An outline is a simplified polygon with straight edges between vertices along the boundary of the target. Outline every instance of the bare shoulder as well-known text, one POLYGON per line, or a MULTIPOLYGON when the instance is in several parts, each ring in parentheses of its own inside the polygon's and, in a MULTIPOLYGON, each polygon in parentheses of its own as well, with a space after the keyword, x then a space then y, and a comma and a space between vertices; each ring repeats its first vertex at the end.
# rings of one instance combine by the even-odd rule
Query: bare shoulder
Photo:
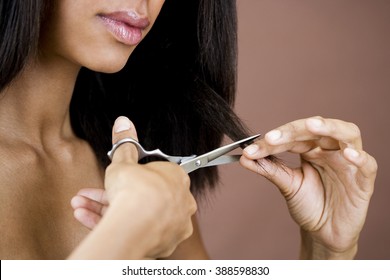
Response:
POLYGON ((31 218, 33 211, 31 205, 31 201, 33 201, 33 191, 32 186, 39 182, 36 182, 41 175, 39 169, 35 168, 37 159, 32 152, 32 151, 22 146, 17 147, 15 144, 0 140, 0 233, 2 237, 0 240, 0 256, 2 259, 9 258, 32 258, 35 256, 25 255, 21 252, 30 252, 35 250, 32 248, 21 248, 24 246, 28 246, 35 243, 31 242, 25 242, 21 241, 31 239, 31 229, 30 225, 34 222, 31 218))
POLYGON ((35 152, 31 148, 24 144, 20 143, 11 143, 0 139, 0 191, 2 194, 10 192, 15 196, 18 192, 18 188, 25 183, 31 184, 32 177, 38 177, 39 173, 37 168, 39 165, 39 158, 35 152))
POLYGON ((76 140, 53 145, 48 145, 41 149, 24 142, 6 141, 0 137, 0 236, 0 259, 61 259, 67 257, 79 242, 84 238, 89 231, 74 219, 70 201, 80 188, 89 187, 103 187, 103 173, 92 151, 84 142, 76 140))

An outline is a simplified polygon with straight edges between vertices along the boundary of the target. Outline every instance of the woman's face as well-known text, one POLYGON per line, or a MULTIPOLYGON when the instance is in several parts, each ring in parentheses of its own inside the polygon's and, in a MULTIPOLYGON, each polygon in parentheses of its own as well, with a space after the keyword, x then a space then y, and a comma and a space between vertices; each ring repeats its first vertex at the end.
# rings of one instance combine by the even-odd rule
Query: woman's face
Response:
POLYGON ((164 0, 55 0, 51 11, 45 19, 42 28, 42 34, 40 48, 41 52, 47 57, 53 55, 72 62, 77 65, 84 66, 92 70, 107 73, 117 72, 124 66, 134 49, 150 30, 162 7, 164 0))

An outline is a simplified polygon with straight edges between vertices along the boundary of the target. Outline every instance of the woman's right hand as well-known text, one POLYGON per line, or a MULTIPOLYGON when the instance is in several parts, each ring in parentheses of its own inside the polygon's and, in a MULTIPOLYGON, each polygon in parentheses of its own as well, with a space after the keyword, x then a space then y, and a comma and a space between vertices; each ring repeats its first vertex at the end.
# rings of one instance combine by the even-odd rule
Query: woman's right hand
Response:
MULTIPOLYGON (((180 243, 191 235, 193 230, 191 219, 197 208, 195 200, 190 191, 190 181, 188 176, 182 168, 176 164, 167 162, 154 162, 142 165, 138 163, 138 155, 136 147, 130 143, 125 143, 118 147, 113 156, 112 163, 107 167, 105 177, 105 194, 108 204, 104 215, 91 233, 100 228, 112 226, 112 230, 106 229, 118 236, 128 235, 136 235, 133 244, 126 244, 127 250, 139 253, 135 255, 122 249, 115 257, 110 253, 111 258, 160 258, 169 256, 180 243), (126 232, 118 230, 123 227, 126 232), (122 225, 127 222, 129 226, 122 225), (123 217, 118 220, 118 216, 123 217), (115 220, 120 224, 115 224, 115 220)), ((115 143, 124 138, 129 137, 137 139, 136 131, 131 121, 124 117, 119 117, 114 124, 112 141, 115 143)), ((79 215, 84 209, 78 209, 75 215, 79 215)), ((117 238, 115 235, 109 238, 117 238)), ((72 203, 76 203, 73 198, 72 203)))

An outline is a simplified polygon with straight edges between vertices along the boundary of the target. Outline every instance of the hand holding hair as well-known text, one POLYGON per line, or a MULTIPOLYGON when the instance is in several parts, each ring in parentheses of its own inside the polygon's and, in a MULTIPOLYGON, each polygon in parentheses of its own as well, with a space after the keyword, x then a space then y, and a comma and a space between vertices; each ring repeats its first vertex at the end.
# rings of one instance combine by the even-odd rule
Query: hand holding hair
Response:
POLYGON ((357 251, 358 238, 364 224, 369 204, 374 188, 377 166, 375 159, 363 150, 359 128, 354 124, 334 119, 327 119, 320 117, 315 117, 291 122, 267 133, 264 138, 249 146, 245 150, 240 162, 243 166, 267 178, 277 186, 286 200, 291 216, 300 227, 302 237, 301 258, 319 259, 344 258, 353 258, 357 251), (263 159, 270 155, 275 155, 284 152, 289 152, 299 154, 301 159, 301 166, 297 168, 290 168, 263 159))

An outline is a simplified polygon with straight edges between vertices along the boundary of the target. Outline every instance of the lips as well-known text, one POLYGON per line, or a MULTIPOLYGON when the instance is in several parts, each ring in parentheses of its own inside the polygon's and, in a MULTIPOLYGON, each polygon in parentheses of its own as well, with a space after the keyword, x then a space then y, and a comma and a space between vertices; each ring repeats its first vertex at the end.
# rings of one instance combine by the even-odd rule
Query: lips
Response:
POLYGON ((141 17, 136 13, 132 11, 127 12, 117 12, 106 14, 100 14, 99 16, 103 23, 106 27, 109 32, 120 42, 126 45, 133 46, 138 44, 142 39, 142 31, 150 25, 149 21, 146 17, 141 17))

